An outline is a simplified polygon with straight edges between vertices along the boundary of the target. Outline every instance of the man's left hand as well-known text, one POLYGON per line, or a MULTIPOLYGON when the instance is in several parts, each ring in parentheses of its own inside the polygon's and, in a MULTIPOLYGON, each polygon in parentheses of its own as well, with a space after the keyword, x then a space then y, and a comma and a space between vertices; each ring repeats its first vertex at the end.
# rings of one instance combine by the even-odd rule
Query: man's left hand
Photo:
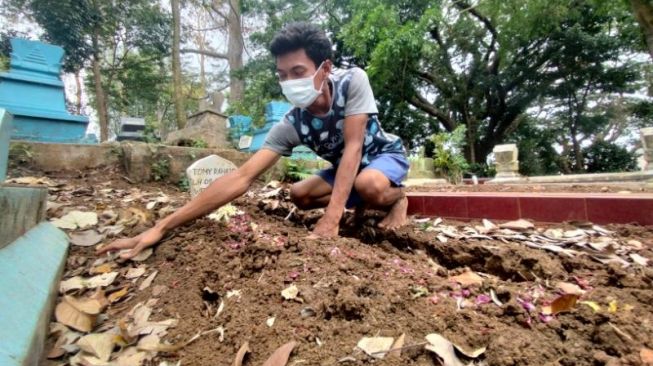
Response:
POLYGON ((317 223, 314 229, 307 239, 311 240, 323 238, 333 238, 338 236, 339 226, 339 221, 331 219, 324 215, 317 223))

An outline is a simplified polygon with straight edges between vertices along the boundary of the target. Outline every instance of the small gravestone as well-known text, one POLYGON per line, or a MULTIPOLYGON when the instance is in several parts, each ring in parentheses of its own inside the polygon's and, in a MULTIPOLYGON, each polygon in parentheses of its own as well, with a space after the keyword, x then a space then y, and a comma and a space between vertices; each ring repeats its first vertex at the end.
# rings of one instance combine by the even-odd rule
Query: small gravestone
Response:
POLYGON ((117 137, 118 141, 130 140, 137 141, 143 141, 144 138, 145 120, 144 118, 126 117, 122 117, 120 120, 121 127, 120 132, 117 137))
POLYGON ((249 149, 250 145, 251 147, 252 140, 252 136, 248 135, 244 135, 240 137, 238 145, 238 148, 241 150, 249 149))
POLYGON ((519 170, 518 151, 516 144, 505 144, 503 145, 496 145, 493 150, 495 161, 496 173, 497 171, 496 178, 512 178, 519 177, 518 168, 519 170))
POLYGON ((237 169, 236 165, 230 161, 215 155, 211 155, 196 161, 187 168, 186 172, 190 188, 191 197, 194 197, 207 187, 216 179, 237 169))
POLYGON ((645 170, 653 170, 653 127, 649 127, 640 129, 641 136, 643 153, 643 157, 646 163, 645 170))

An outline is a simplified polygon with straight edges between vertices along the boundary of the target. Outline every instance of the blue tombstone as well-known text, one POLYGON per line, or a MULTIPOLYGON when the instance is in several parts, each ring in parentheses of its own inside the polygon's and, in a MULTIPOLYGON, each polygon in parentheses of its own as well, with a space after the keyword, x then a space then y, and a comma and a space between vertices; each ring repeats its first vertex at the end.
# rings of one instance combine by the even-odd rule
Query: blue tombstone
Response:
POLYGON ((236 143, 238 142, 241 136, 251 134, 251 130, 252 118, 248 116, 240 115, 236 115, 228 117, 229 125, 229 134, 230 139, 236 143))
POLYGON ((65 107, 64 86, 60 78, 61 64, 64 52, 61 47, 24 39, 12 38, 11 43, 12 49, 9 73, 0 73, 0 107, 4 108, 13 115, 12 139, 51 142, 76 143, 83 139, 89 121, 87 116, 72 115, 67 112, 65 107))
MULTIPOLYGON (((289 103, 278 101, 272 101, 266 105, 265 120, 265 125, 261 128, 253 130, 252 140, 250 146, 246 151, 251 152, 256 152, 261 148, 270 129, 277 123, 283 119, 284 115, 293 107, 289 103)), ((246 135, 249 130, 250 132, 251 118, 247 116, 229 116, 230 124, 230 132, 233 138, 236 142, 242 135, 246 135)), ((317 155, 311 150, 304 146, 299 146, 293 149, 292 159, 312 160, 317 159, 317 155)))
POLYGON ((268 132, 272 127, 275 124, 280 121, 283 117, 292 107, 291 105, 285 102, 273 101, 266 105, 265 120, 265 125, 261 128, 254 131, 252 142, 249 149, 250 152, 256 152, 262 147, 268 132))

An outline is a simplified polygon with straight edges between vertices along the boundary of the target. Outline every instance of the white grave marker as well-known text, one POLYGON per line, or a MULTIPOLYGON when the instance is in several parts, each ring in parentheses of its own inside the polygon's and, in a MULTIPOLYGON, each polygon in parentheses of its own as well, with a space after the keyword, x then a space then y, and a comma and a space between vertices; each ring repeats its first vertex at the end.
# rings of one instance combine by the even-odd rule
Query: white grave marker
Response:
POLYGON ((242 150, 243 149, 248 149, 251 145, 253 137, 248 135, 244 135, 242 136, 241 136, 239 141, 238 148, 242 150))
POLYGON ((207 187, 216 179, 237 169, 236 165, 230 161, 215 155, 211 155, 196 161, 187 168, 186 172, 189 183, 191 197, 194 197, 207 187))

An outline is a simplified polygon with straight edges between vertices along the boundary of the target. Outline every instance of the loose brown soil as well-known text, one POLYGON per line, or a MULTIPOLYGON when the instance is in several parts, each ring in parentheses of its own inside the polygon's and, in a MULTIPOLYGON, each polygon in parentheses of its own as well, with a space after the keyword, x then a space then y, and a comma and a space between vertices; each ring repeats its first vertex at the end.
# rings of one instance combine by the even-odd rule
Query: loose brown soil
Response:
MULTIPOLYGON (((261 365, 276 348, 292 340, 299 342, 287 365, 440 365, 436 357, 419 346, 428 333, 438 333, 466 349, 488 348, 477 362, 492 365, 641 365, 640 350, 653 347, 653 271, 650 267, 605 265, 584 256, 571 258, 509 242, 476 239, 437 241, 432 233, 423 231, 420 224, 412 224, 395 232, 381 232, 374 227, 380 216, 369 216, 361 223, 343 225, 339 239, 311 241, 305 239, 320 212, 289 212, 290 206, 284 203, 275 208, 261 204, 258 197, 241 198, 234 204, 246 213, 226 225, 205 218, 177 229, 161 244, 144 264, 160 272, 152 286, 108 308, 109 322, 115 322, 139 302, 149 300, 156 285, 168 286, 155 306, 154 319, 179 318, 179 324, 164 338, 173 343, 184 341, 200 331, 225 327, 224 342, 215 333, 205 336, 176 353, 159 355, 156 361, 182 361, 182 365, 230 365, 239 347, 248 340, 252 351, 244 365, 261 365), (602 307, 599 313, 580 303, 571 312, 559 314, 547 323, 540 320, 537 311, 529 313, 518 301, 537 293, 543 294, 536 306, 556 297, 555 281, 581 282, 589 291, 580 300, 594 301, 602 307), (354 348, 361 337, 382 336, 396 337, 406 333, 405 349, 400 359, 374 360, 354 348), (449 276, 461 273, 467 268, 488 275, 482 286, 465 289, 447 280, 449 276), (503 305, 473 303, 478 294, 488 294, 492 288, 503 305), (279 292, 293 283, 299 288, 299 301, 283 300, 279 292), (455 296, 469 300, 464 308, 458 309, 455 296), (221 299, 226 303, 220 316, 213 316, 221 299), (419 286, 429 289, 427 296, 414 296, 419 286), (219 298, 208 296, 202 291, 207 287, 219 294, 219 298), (229 290, 239 290, 241 295, 225 298, 229 290), (608 303, 616 301, 616 312, 608 312, 608 303), (272 327, 265 324, 270 316, 276 319, 272 327)), ((133 207, 144 210, 146 200, 121 202, 121 192, 164 192, 183 203, 186 195, 171 187, 152 184, 131 185, 113 171, 103 170, 52 177, 67 182, 70 190, 51 193, 51 200, 90 210, 133 207), (115 188, 114 196, 98 194, 101 189, 115 188)), ((640 255, 653 259, 653 231, 646 227, 617 225, 606 227, 617 232, 620 240, 636 239, 645 244, 640 255)), ((85 269, 96 259, 92 248, 72 246, 66 272, 80 272, 80 258, 86 258, 85 269)), ((133 235, 146 227, 140 224, 120 235, 133 235)), ((42 365, 60 365, 62 360, 43 361, 42 365)), ((121 271, 139 264, 123 263, 121 271)), ((49 215, 61 216, 61 208, 49 215)), ((450 225, 468 225, 446 221, 450 225)))

